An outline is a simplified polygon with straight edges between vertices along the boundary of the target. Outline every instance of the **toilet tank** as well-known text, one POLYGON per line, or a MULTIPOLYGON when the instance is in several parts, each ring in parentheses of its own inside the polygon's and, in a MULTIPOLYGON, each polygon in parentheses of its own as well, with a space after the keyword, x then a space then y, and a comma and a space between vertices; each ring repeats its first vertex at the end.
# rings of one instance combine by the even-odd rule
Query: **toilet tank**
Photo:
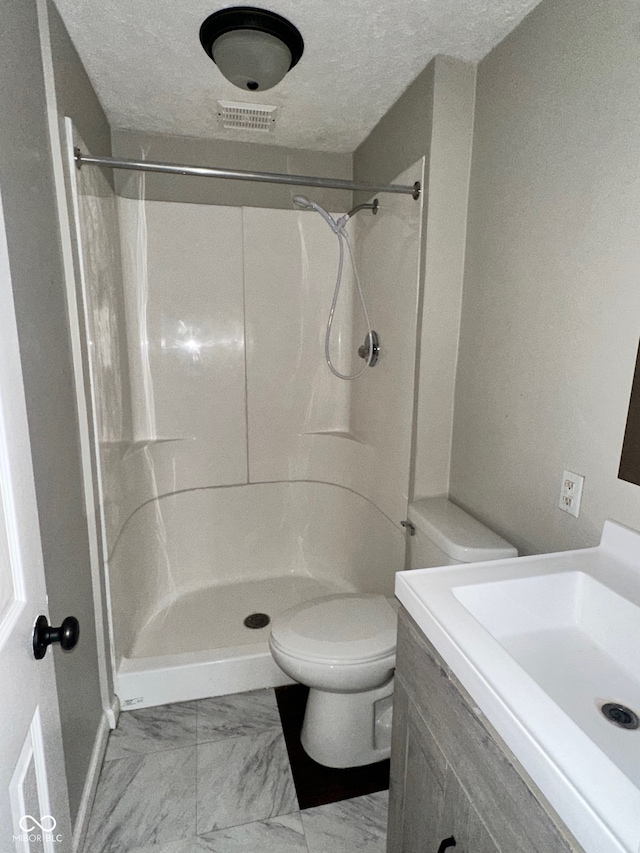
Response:
POLYGON ((422 568, 516 557, 518 552, 511 544, 443 496, 415 500, 409 507, 408 518, 415 528, 415 535, 409 536, 409 568, 422 568))

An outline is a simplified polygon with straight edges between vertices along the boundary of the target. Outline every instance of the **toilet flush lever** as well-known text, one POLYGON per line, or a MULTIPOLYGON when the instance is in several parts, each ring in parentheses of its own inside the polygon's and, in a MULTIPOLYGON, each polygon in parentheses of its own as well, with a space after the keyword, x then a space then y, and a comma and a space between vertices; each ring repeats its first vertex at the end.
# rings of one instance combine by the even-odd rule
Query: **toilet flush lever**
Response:
POLYGON ((416 534, 416 529, 414 524, 408 520, 404 520, 400 522, 401 526, 405 528, 406 532, 407 530, 412 537, 416 534))

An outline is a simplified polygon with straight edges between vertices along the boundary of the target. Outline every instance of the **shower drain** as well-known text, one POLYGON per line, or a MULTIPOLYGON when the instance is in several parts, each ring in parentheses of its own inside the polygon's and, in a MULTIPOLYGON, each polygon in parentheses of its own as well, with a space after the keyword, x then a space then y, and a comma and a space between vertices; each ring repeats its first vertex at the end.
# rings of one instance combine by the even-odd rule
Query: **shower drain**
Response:
POLYGON ((259 629, 267 626, 270 622, 270 617, 264 613, 252 613, 244 619, 244 625, 251 629, 259 629))
POLYGON ((605 703, 600 709, 605 718, 621 728, 630 729, 637 729, 640 723, 638 716, 632 710, 625 706, 617 703, 605 703))

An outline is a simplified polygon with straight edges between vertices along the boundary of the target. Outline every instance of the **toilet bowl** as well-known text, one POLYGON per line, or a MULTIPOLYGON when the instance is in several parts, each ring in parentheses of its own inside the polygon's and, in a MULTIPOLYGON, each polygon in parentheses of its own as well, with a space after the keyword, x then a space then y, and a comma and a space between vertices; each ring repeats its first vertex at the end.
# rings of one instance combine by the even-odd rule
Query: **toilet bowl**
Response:
MULTIPOLYGON (((296 606, 273 619, 269 644, 274 660, 287 675, 310 688, 301 737, 302 746, 311 758, 328 767, 343 768, 373 763, 389 757, 396 639, 396 612, 383 595, 345 593, 317 598, 296 606)), ((516 557, 518 552, 509 543, 452 503, 444 496, 419 500, 409 508, 409 519, 416 535, 409 542, 410 568, 422 568, 516 557)))
POLYGON ((301 737, 303 747, 309 756, 319 763, 329 767, 342 768, 369 764, 388 758, 390 745, 390 714, 396 642, 396 611, 382 595, 346 593, 331 595, 305 602, 273 619, 269 644, 275 661, 286 674, 310 688, 301 737))

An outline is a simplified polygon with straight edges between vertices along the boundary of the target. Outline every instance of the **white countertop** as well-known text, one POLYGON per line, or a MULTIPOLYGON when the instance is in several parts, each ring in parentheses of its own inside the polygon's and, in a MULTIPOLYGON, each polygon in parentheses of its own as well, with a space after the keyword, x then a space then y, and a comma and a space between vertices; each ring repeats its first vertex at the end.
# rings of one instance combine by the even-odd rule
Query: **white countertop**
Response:
POLYGON ((396 595, 553 806, 587 853, 640 853, 640 730, 621 730, 602 716, 598 707, 605 701, 621 702, 640 713, 640 534, 612 522, 606 522, 599 547, 528 557, 401 572, 396 575, 396 595))

